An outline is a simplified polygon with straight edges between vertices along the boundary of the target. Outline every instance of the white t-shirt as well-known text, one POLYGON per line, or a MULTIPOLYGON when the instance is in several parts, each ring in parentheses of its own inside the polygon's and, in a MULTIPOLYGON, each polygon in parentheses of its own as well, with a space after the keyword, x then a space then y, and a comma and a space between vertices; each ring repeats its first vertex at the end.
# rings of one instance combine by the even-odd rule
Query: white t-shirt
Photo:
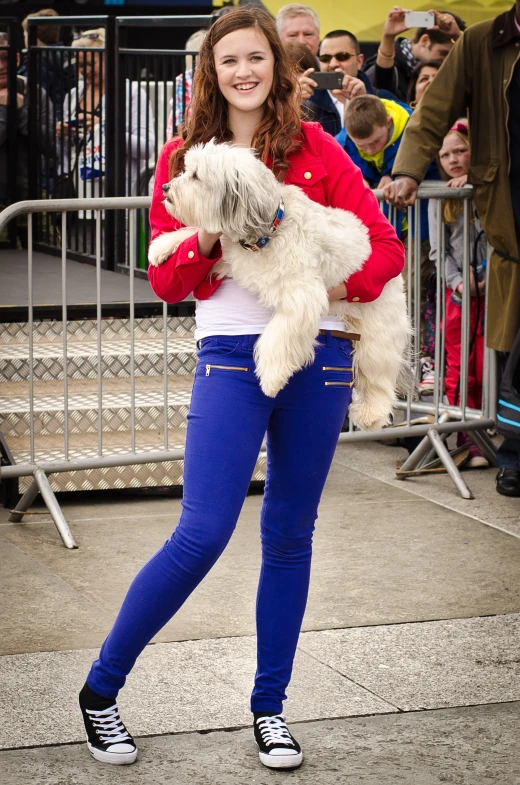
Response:
POLYGON ((345 110, 348 105, 349 101, 347 98, 345 102, 342 102, 337 98, 333 95, 331 91, 328 92, 339 114, 342 128, 344 127, 344 118, 345 110))
MULTIPOLYGON (((224 278, 220 286, 207 300, 197 301, 196 308, 196 322, 195 339, 198 340, 205 337, 217 335, 258 335, 262 333, 273 315, 272 311, 262 306, 256 297, 230 278, 224 278)), ((334 317, 324 315, 320 322, 320 329, 337 330, 345 330, 344 323, 334 317)))

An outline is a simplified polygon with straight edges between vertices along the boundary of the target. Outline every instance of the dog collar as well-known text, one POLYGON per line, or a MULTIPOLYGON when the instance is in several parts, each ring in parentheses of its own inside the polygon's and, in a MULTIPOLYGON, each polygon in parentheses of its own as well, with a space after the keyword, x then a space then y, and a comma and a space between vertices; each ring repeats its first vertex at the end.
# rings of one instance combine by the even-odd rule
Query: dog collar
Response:
MULTIPOLYGON (((265 247, 272 237, 269 236, 264 236, 257 241, 256 243, 252 244, 247 243, 243 240, 239 240, 240 245, 246 250, 257 251, 265 247)), ((274 233, 281 222, 284 216, 285 209, 283 199, 280 199, 279 208, 270 229, 271 233, 274 233)))

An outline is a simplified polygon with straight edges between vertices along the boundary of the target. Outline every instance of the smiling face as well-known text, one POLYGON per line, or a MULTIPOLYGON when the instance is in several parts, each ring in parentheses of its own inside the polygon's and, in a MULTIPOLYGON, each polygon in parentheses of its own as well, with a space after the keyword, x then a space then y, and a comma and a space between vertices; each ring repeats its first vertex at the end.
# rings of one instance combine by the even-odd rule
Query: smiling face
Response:
POLYGON ((229 107, 241 113, 257 112, 264 105, 272 87, 274 74, 274 55, 264 34, 255 28, 238 29, 225 36, 215 44, 213 52, 219 88, 229 107))
POLYGON ((439 161, 446 174, 451 178, 459 177, 468 173, 470 160, 470 151, 468 142, 457 132, 450 132, 445 138, 439 154, 439 161))

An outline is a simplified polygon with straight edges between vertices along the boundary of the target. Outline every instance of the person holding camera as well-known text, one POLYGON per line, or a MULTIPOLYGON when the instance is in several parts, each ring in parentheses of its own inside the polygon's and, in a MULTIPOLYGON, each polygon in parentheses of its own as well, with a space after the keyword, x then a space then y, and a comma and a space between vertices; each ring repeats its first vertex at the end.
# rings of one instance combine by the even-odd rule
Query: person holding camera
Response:
MULTIPOLYGON (((313 74, 321 68, 322 71, 337 71, 335 67, 322 67, 317 55, 320 50, 320 31, 319 22, 316 12, 308 6, 300 4, 290 4, 281 8, 276 18, 277 29, 283 44, 300 43, 307 47, 316 61, 316 66, 305 70, 298 78, 303 101, 312 101, 316 114, 314 115, 325 131, 334 136, 338 134, 343 126, 343 108, 346 100, 367 92, 364 80, 356 78, 342 67, 342 79, 326 78, 318 82, 313 74)), ((330 66, 330 61, 323 63, 330 66)), ((347 53, 350 54, 350 46, 347 53)))
POLYGON ((455 42, 461 35, 466 26, 461 18, 451 13, 434 11, 426 13, 409 11, 394 5, 386 20, 377 54, 366 63, 365 70, 375 88, 388 90, 395 94, 398 100, 406 101, 411 75, 418 63, 437 62, 442 63, 448 55, 455 42), (412 39, 397 36, 421 22, 432 22, 427 26, 418 26, 412 39))

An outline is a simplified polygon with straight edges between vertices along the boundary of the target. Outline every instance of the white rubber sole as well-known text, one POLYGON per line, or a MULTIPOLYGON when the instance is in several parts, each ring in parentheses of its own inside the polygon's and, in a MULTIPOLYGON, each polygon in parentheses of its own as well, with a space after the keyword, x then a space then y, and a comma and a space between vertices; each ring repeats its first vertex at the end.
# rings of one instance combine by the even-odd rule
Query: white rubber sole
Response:
POLYGON ((295 768, 301 765, 303 758, 303 754, 302 752, 290 755, 278 755, 274 756, 265 753, 259 752, 259 757, 262 764, 269 768, 295 768))
POLYGON ((90 752, 95 759, 101 762, 116 765, 128 765, 134 763, 137 757, 137 749, 132 752, 126 753, 114 753, 106 752, 94 747, 87 740, 87 745, 90 752))

